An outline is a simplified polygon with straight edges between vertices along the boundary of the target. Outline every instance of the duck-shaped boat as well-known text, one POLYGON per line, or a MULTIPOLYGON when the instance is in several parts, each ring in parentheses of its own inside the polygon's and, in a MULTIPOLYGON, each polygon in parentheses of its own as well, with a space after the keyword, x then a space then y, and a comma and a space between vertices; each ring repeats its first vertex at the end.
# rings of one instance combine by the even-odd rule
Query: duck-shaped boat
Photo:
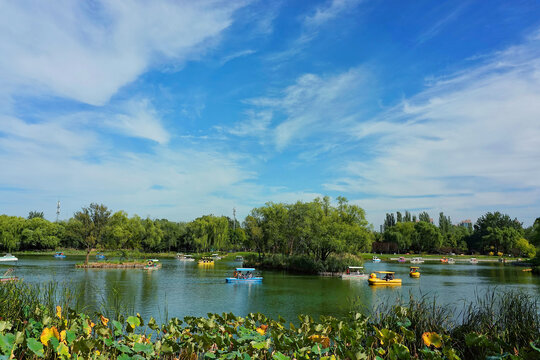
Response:
POLYGON ((395 272, 385 271, 378 271, 374 273, 371 273, 369 278, 368 281, 369 285, 390 285, 399 286, 402 284, 402 280, 400 279, 395 278, 395 272), (385 275, 381 278, 377 277, 377 274, 385 275))

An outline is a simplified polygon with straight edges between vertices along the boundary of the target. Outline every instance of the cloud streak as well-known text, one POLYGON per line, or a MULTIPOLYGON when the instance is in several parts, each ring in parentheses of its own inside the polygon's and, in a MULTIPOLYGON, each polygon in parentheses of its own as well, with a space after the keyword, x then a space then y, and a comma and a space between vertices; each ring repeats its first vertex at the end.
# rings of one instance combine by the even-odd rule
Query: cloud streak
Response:
POLYGON ((123 86, 132 82, 152 65, 158 65, 164 60, 180 65, 206 51, 216 37, 232 23, 234 11, 243 6, 245 2, 207 1, 190 2, 121 0, 112 2, 107 1, 83 2, 63 1, 47 4, 36 1, 4 2, 0 3, 0 53, 9 55, 0 58, 0 77, 13 94, 51 94, 94 105, 104 105, 123 86))

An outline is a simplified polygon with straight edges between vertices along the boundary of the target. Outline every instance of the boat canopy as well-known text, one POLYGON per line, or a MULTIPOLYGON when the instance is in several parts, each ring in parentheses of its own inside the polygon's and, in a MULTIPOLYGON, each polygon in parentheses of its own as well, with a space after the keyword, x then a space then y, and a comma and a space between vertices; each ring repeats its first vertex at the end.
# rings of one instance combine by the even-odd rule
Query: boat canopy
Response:
POLYGON ((254 271, 257 269, 253 268, 236 268, 236 271, 254 271))
POLYGON ((159 262, 159 260, 157 259, 149 259, 146 261, 159 262))
POLYGON ((419 267, 413 267, 415 266, 411 267, 409 268, 411 269, 419 269, 419 267))
POLYGON ((395 272, 387 271, 376 271, 376 273, 385 274, 395 274, 395 272))
POLYGON ((213 254, 211 255, 213 256, 219 256, 219 254, 215 253, 213 254))
POLYGON ((347 268, 352 269, 363 269, 363 267, 361 266, 350 266, 347 268))

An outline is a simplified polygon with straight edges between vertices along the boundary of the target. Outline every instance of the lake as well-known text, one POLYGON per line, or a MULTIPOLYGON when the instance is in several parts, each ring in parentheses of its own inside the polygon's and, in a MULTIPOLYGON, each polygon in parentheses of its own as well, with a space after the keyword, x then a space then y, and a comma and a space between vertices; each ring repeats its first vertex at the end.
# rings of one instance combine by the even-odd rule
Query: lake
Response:
POLYGON ((379 270, 396 271, 396 277, 404 279, 402 287, 369 287, 366 280, 344 280, 340 278, 299 275, 268 271, 261 272, 264 279, 262 284, 226 284, 224 278, 230 275, 239 262, 220 260, 212 267, 201 267, 195 262, 184 262, 174 259, 160 259, 163 266, 160 270, 148 271, 137 269, 75 269, 75 264, 84 261, 83 256, 69 256, 64 259, 56 259, 51 256, 20 256, 17 263, 1 263, 0 268, 2 272, 11 267, 15 268, 15 275, 30 283, 44 283, 52 281, 69 285, 81 298, 82 303, 92 309, 98 309, 100 305, 108 306, 118 298, 129 308, 147 318, 153 316, 160 322, 167 317, 204 316, 208 313, 232 312, 237 315, 245 315, 250 312, 261 312, 275 319, 279 315, 290 321, 294 321, 298 314, 308 314, 317 317, 321 315, 341 315, 348 311, 353 300, 369 309, 378 304, 388 301, 394 303, 398 297, 408 298, 410 293, 416 296, 436 296, 439 302, 445 304, 456 304, 464 300, 472 300, 477 293, 493 287, 498 290, 519 289, 535 296, 540 296, 540 277, 520 271, 524 268, 496 263, 481 263, 474 265, 466 263, 450 265, 432 262, 421 264, 421 278, 413 279, 408 276, 409 264, 400 264, 396 262, 365 263, 366 273, 379 270))

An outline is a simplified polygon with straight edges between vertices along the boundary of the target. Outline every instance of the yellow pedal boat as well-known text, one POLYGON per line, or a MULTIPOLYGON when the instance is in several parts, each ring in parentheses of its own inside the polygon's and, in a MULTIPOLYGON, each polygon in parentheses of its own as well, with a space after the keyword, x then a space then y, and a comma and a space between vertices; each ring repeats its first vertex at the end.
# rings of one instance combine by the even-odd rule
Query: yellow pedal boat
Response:
POLYGON ((385 271, 378 271, 374 273, 371 273, 369 278, 368 281, 369 285, 390 285, 399 286, 403 283, 401 279, 396 279, 394 276, 395 272, 385 271), (380 274, 384 274, 385 276, 381 278, 378 278, 376 273, 380 274))
POLYGON ((214 261, 213 259, 203 258, 202 259, 198 261, 198 265, 208 266, 213 265, 214 265, 214 261))
POLYGON ((410 277, 415 278, 419 278, 420 276, 419 267, 410 267, 410 274, 409 272, 410 277))

